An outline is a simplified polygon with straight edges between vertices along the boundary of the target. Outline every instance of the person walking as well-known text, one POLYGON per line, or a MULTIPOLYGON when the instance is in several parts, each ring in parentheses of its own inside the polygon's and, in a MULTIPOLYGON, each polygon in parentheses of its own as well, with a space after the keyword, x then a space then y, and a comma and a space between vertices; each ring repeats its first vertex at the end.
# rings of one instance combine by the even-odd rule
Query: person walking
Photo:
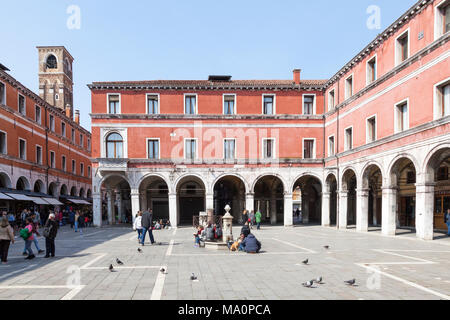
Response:
POLYGON ((448 210, 447 208, 447 212, 448 213, 444 214, 446 224, 448 228, 448 232, 447 235, 450 236, 450 207, 448 210))
POLYGON ((142 225, 142 211, 138 211, 133 227, 133 229, 137 231, 138 235, 138 242, 140 242, 141 237, 143 228, 142 225))
POLYGON ((74 224, 75 228, 74 231, 77 232, 78 232, 78 228, 79 224, 78 219, 79 221, 79 215, 80 217, 78 210, 74 215, 74 224))
POLYGON ((77 218, 79 233, 80 231, 80 236, 84 235, 83 234, 83 229, 85 225, 84 214, 79 212, 80 211, 76 211, 78 212, 78 220, 77 218))
MULTIPOLYGON (((38 251, 38 254, 40 254, 44 252, 45 251, 41 249, 39 245, 38 236, 41 236, 39 232, 38 231, 38 222, 35 222, 36 219, 35 218, 34 214, 25 220, 28 222, 28 220, 31 221, 32 228, 32 232, 33 236, 34 237, 30 238, 31 242, 34 243, 35 246, 38 251)), ((24 247, 23 254, 24 256, 28 254, 27 253, 26 242, 24 247)))
POLYGON ((75 213, 72 209, 69 213, 69 222, 72 230, 74 228, 75 222, 75 213))
POLYGON ((46 222, 44 229, 43 234, 46 240, 46 254, 44 258, 55 257, 55 240, 57 233, 58 228, 58 224, 56 221, 55 216, 52 212, 49 216, 48 220, 46 222))
POLYGON ((255 215, 255 221, 257 225, 257 230, 260 230, 261 218, 261 214, 259 210, 258 210, 255 215))
POLYGON ((255 223, 255 214, 254 210, 251 210, 249 220, 250 218, 250 227, 252 230, 255 223))
POLYGON ((28 217, 30 218, 26 218, 25 223, 25 228, 21 230, 21 237, 24 239, 25 243, 25 254, 28 253, 26 260, 30 260, 35 258, 35 256, 32 250, 31 246, 33 242, 34 238, 33 229, 33 222, 32 218, 28 217))
POLYGON ((8 221, 8 217, 2 217, 2 219, 0 225, 0 255, 2 264, 7 264, 7 261, 8 253, 11 242, 14 244, 15 241, 13 228, 11 226, 8 221))
POLYGON ((245 225, 249 218, 248 215, 248 211, 244 209, 243 212, 242 216, 243 222, 241 222, 245 225))
POLYGON ((145 242, 145 236, 148 231, 151 243, 151 245, 155 243, 152 231, 152 220, 153 216, 152 211, 150 208, 143 213, 141 222, 142 226, 142 228, 141 245, 144 246, 145 242))

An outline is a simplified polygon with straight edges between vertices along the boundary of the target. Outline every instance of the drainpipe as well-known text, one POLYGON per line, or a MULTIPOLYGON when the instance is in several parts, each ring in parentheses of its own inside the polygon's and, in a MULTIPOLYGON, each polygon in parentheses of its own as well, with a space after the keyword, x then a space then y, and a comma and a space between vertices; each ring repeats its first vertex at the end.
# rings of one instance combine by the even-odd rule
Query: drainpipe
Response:
POLYGON ((48 156, 49 158, 48 141, 48 136, 47 117, 47 109, 48 108, 44 107, 45 113, 44 130, 45 128, 46 145, 45 150, 46 148, 46 189, 48 195, 49 187, 49 161, 48 156))
MULTIPOLYGON (((340 131, 339 130, 339 118, 340 110, 341 109, 337 108, 337 119, 336 124, 337 122, 336 137, 336 151, 337 151, 335 155, 336 156, 337 176, 336 178, 337 182, 337 190, 335 191, 339 192, 340 190, 340 179, 339 158, 339 140, 340 142, 339 135, 340 131)), ((336 203, 337 203, 336 208, 336 228, 339 229, 339 194, 338 192, 336 203)), ((340 102, 340 82, 338 79, 337 88, 337 96, 338 106, 340 102)))

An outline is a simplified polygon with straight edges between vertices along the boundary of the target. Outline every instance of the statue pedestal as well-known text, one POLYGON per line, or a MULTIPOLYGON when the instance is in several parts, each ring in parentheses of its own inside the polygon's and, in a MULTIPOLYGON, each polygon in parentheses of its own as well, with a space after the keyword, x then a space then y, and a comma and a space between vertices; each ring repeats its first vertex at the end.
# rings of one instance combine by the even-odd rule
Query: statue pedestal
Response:
POLYGON ((228 248, 227 243, 221 242, 205 241, 205 248, 211 250, 228 250, 228 248))

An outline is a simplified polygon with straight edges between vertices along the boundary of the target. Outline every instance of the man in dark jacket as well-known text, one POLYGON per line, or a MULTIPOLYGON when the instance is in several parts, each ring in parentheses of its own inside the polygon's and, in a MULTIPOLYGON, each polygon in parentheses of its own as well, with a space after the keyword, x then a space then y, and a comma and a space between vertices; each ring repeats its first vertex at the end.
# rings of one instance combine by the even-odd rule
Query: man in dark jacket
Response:
POLYGON ((44 228, 44 235, 46 242, 46 254, 45 258, 54 257, 55 257, 55 240, 57 233, 58 228, 58 224, 55 220, 55 216, 54 214, 50 214, 44 228))
POLYGON ((248 220, 246 223, 245 221, 245 225, 244 225, 241 230, 241 234, 245 234, 244 235, 246 238, 251 232, 249 225, 249 224, 248 220))
POLYGON ((248 215, 248 211, 246 210, 244 210, 242 215, 243 223, 244 224, 246 224, 247 223, 249 218, 248 215))
POLYGON ((155 244, 154 238, 152 232, 152 211, 153 210, 149 209, 143 213, 141 222, 142 226, 142 231, 141 240, 140 242, 142 246, 144 246, 146 233, 148 232, 150 238, 151 244, 155 244))
POLYGON ((261 248, 261 244, 256 238, 253 234, 250 234, 243 240, 242 244, 241 244, 245 252, 250 253, 259 253, 259 252, 261 248))

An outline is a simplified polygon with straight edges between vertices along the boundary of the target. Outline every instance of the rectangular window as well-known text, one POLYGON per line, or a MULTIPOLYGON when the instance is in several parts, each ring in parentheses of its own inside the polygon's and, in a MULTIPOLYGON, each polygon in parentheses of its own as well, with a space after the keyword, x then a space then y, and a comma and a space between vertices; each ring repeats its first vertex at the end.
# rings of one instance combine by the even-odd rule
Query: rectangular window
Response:
POLYGON ((263 158, 266 159, 274 159, 275 157, 274 150, 275 140, 273 139, 264 139, 263 142, 263 158))
POLYGON ((88 166, 88 177, 91 178, 91 168, 92 167, 88 166))
POLYGON ((263 98, 263 114, 266 115, 274 115, 275 113, 274 103, 275 97, 272 95, 264 95, 263 98))
POLYGON ((108 108, 109 114, 116 114, 120 113, 120 95, 116 94, 110 94, 112 95, 108 95, 108 100, 109 110, 108 108))
POLYGON ((75 160, 72 160, 72 173, 75 174, 76 174, 76 164, 75 160))
POLYGON ((49 118, 49 129, 53 132, 55 132, 55 120, 53 115, 50 115, 49 118))
POLYGON ((157 139, 149 139, 148 142, 148 159, 160 159, 160 154, 159 150, 160 150, 159 140, 157 139))
POLYGON ((90 151, 91 151, 91 140, 89 139, 87 139, 87 150, 90 151))
POLYGON ((84 143, 83 139, 84 137, 81 133, 80 136, 80 147, 83 148, 84 143))
POLYGON ((335 105, 335 91, 334 89, 330 91, 328 95, 328 111, 330 111, 334 109, 335 105))
POLYGON ((20 112, 23 116, 24 115, 26 114, 25 97, 20 94, 19 93, 18 100, 18 108, 19 114, 20 112))
POLYGON ((51 168, 55 168, 55 152, 51 151, 50 154, 50 166, 51 168))
POLYGON ((159 96, 157 95, 147 95, 148 114, 159 114, 159 96))
POLYGON ((409 32, 407 29, 407 31, 398 37, 396 41, 396 65, 398 65, 409 58, 409 32))
POLYGON ((347 99, 353 96, 353 76, 349 76, 345 81, 345 98, 347 99))
POLYGON ((80 163, 80 175, 83 176, 84 176, 84 164, 82 163, 80 163))
POLYGON ((368 85, 374 82, 377 78, 377 60, 376 56, 375 56, 367 62, 367 82, 366 80, 367 85, 368 85))
POLYGON ((450 31, 450 1, 446 0, 448 1, 442 1, 437 7, 436 5, 435 16, 435 40, 450 31))
POLYGON ((71 129, 71 137, 72 143, 76 144, 75 143, 75 129, 71 129))
POLYGON ((22 139, 19 139, 19 158, 23 160, 26 160, 26 141, 22 139))
POLYGON ((303 158, 306 159, 313 159, 315 158, 315 154, 314 149, 315 141, 312 139, 304 139, 303 142, 304 151, 303 152, 303 158))
POLYGON ((450 115, 450 82, 448 82, 444 84, 436 87, 437 88, 436 93, 436 99, 437 101, 435 102, 437 107, 437 118, 448 116, 450 115))
POLYGON ((7 137, 5 132, 0 132, 0 153, 3 154, 7 154, 7 137))
POLYGON ((236 143, 235 139, 225 139, 224 142, 224 159, 227 160, 234 160, 235 158, 235 150, 236 152, 235 143, 236 143))
POLYGON ((408 129, 409 129, 409 121, 408 102, 406 101, 396 105, 395 110, 395 119, 396 123, 395 130, 396 128, 396 133, 404 131, 408 129))
POLYGON ((61 124, 61 135, 64 137, 66 137, 66 125, 63 121, 61 124))
POLYGON ((0 83, 0 104, 6 105, 6 88, 4 84, 2 83, 0 83))
POLYGON ((330 157, 335 155, 335 141, 334 136, 332 136, 328 138, 328 156, 330 157))
POLYGON ((236 96, 234 95, 224 95, 224 114, 227 115, 234 115, 235 113, 235 102, 236 96))
POLYGON ((197 158, 196 153, 196 147, 197 141, 194 139, 186 139, 185 142, 185 159, 191 160, 195 160, 197 158))
POLYGON ((197 96, 195 95, 185 95, 185 114, 196 114, 197 106, 197 96))
POLYGON ((444 20, 443 27, 444 34, 450 31, 450 3, 449 3, 442 9, 443 13, 444 20))
POLYGON ((377 140, 376 131, 376 117, 374 116, 368 119, 367 118, 366 129, 366 133, 367 135, 366 142, 369 143, 377 140))
POLYGON ((42 147, 38 146, 36 146, 36 163, 41 164, 42 164, 42 147))
POLYGON ((62 156, 62 170, 65 171, 66 171, 66 157, 64 156, 62 156))
POLYGON ((313 115, 314 113, 315 96, 311 95, 304 95, 303 98, 303 114, 306 115, 313 115))
POLYGON ((35 121, 39 124, 41 124, 41 109, 40 107, 36 105, 35 108, 35 121))
POLYGON ((353 148, 353 128, 349 128, 345 129, 345 150, 352 150, 353 148))

